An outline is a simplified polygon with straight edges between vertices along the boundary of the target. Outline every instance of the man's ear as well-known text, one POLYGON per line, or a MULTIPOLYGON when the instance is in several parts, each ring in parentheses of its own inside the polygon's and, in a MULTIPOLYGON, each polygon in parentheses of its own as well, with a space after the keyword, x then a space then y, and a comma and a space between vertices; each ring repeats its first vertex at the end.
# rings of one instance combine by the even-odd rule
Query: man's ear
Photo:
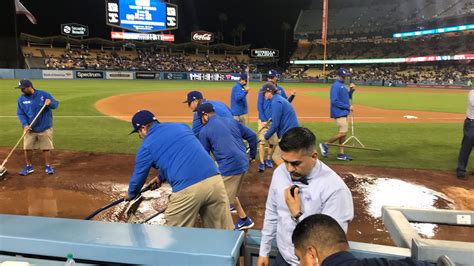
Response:
POLYGON ((317 249, 313 246, 308 246, 306 250, 306 252, 305 256, 309 256, 310 257, 312 261, 316 262, 315 265, 319 265, 319 255, 317 249))

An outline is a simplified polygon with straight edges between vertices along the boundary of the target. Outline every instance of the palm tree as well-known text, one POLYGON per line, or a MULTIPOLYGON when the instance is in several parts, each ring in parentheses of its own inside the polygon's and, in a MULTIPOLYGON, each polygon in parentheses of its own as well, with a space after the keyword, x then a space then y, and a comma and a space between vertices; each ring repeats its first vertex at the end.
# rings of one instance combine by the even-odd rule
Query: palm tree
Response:
POLYGON ((242 45, 243 41, 243 32, 246 31, 246 27, 245 24, 241 23, 239 24, 238 24, 237 28, 237 32, 239 36, 240 41, 240 45, 242 45))
POLYGON ((221 26, 221 32, 224 33, 224 25, 226 21, 227 23, 228 18, 226 14, 224 13, 219 13, 218 18, 220 22, 221 26))
POLYGON ((231 35, 233 39, 233 44, 235 47, 236 43, 236 38, 239 37, 239 33, 237 29, 235 28, 233 28, 231 34, 231 35))
POLYGON ((284 47, 283 60, 286 61, 287 53, 287 34, 290 29, 291 29, 291 25, 289 23, 285 22, 283 22, 281 26, 281 30, 283 31, 284 35, 284 47))

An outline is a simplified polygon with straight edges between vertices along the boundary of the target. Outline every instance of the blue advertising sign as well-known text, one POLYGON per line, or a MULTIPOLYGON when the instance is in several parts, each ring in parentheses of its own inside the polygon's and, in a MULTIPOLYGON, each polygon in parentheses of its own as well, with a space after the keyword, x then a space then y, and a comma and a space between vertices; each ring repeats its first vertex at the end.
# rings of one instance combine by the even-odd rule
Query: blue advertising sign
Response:
POLYGON ((177 29, 178 25, 177 20, 178 11, 176 5, 170 3, 166 3, 160 0, 106 0, 106 9, 107 25, 132 31, 145 33, 168 30, 177 29))

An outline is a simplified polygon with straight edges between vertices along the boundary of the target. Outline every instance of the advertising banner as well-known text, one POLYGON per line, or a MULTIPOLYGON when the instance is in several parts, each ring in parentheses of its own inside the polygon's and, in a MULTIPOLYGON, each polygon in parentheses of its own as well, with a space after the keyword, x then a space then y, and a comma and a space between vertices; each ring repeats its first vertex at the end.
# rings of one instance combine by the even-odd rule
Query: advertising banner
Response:
POLYGON ((188 80, 188 75, 187 73, 175 72, 165 72, 162 77, 163 77, 164 80, 188 80))
POLYGON ((75 77, 78 79, 103 79, 104 77, 104 76, 103 72, 99 71, 84 71, 80 70, 82 71, 76 71, 75 73, 75 77))
POLYGON ((107 71, 106 74, 106 79, 114 79, 129 80, 133 79, 133 72, 115 72, 107 71))
POLYGON ((159 79, 159 73, 147 72, 137 72, 136 75, 136 79, 159 79))
POLYGON ((71 70, 43 70, 42 73, 43 79, 73 79, 73 71, 71 70))

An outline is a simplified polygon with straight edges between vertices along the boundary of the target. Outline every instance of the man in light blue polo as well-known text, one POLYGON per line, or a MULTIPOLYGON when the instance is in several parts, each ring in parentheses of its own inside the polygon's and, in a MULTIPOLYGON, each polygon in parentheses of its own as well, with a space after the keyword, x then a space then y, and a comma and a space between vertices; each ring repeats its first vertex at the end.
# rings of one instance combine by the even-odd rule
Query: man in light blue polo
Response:
POLYGON ((310 215, 319 213, 328 215, 335 219, 346 233, 349 222, 353 219, 354 213, 352 196, 350 191, 344 182, 335 172, 322 162, 318 160, 316 149, 316 136, 307 128, 296 127, 287 131, 278 145, 282 151, 281 158, 285 162, 274 171, 267 199, 258 262, 259 266, 268 265, 268 257, 271 249, 272 241, 276 239, 278 251, 276 259, 276 265, 300 265, 295 253, 291 237, 292 233, 299 221, 310 215), (295 185, 294 189, 290 189, 295 185))
POLYGON ((232 88, 231 97, 230 101, 232 106, 230 106, 232 114, 237 121, 239 121, 242 125, 247 126, 249 121, 248 114, 248 108, 247 97, 249 89, 245 87, 248 82, 248 77, 246 74, 242 74, 239 81, 235 83, 235 84, 232 88))

